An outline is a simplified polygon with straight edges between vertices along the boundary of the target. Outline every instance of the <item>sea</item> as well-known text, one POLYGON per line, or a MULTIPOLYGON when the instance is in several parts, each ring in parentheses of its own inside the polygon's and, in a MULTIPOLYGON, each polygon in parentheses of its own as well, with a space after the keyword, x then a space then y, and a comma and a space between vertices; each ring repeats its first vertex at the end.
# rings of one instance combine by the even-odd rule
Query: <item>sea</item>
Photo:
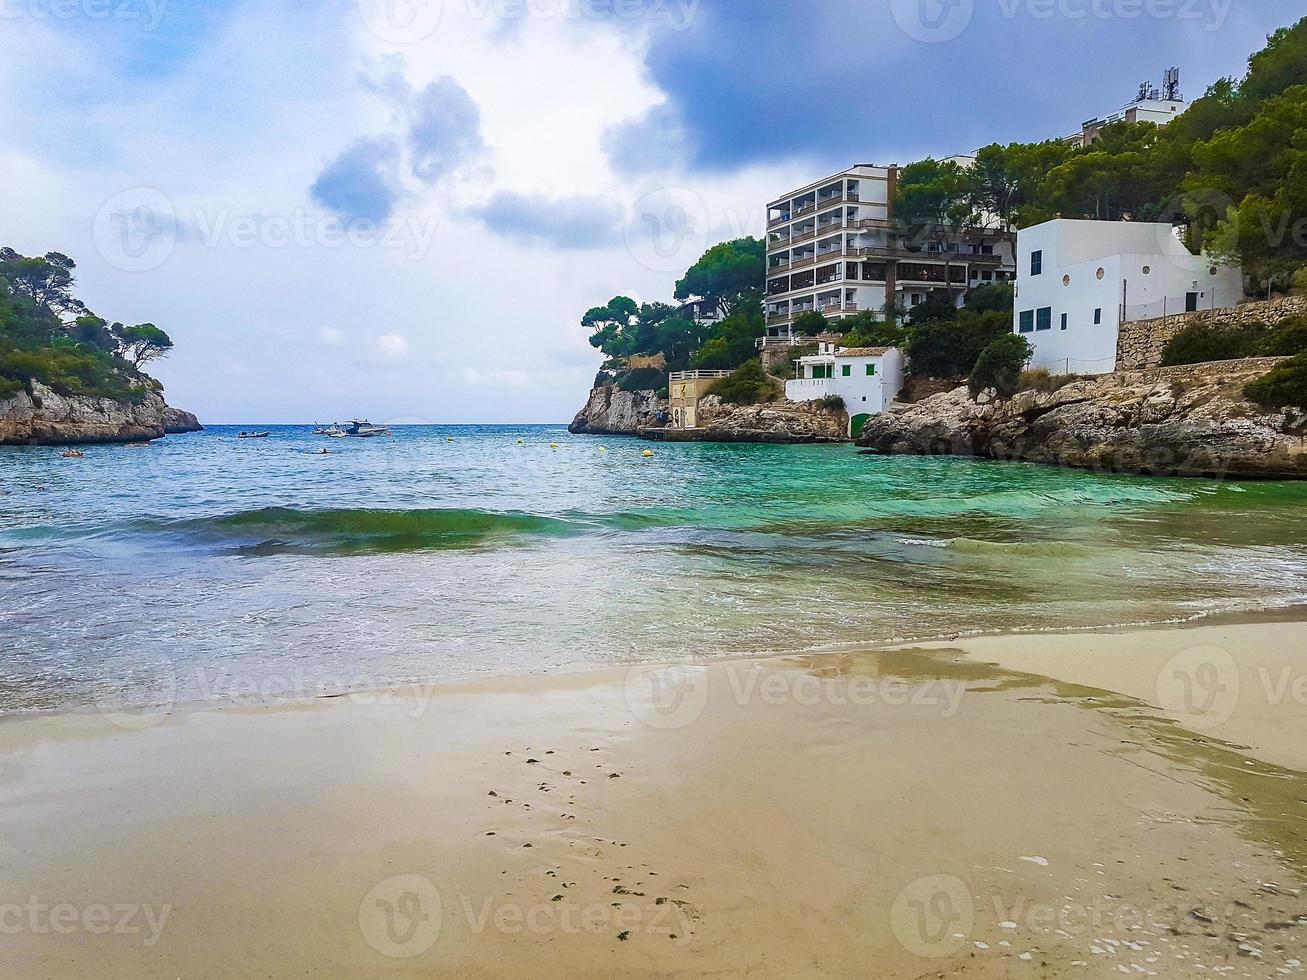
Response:
POLYGON ((268 439, 239 439, 240 427, 220 426, 139 446, 88 446, 79 460, 50 447, 0 448, 0 712, 103 710, 107 706, 260 701, 503 674, 817 651, 964 634, 1172 622, 1307 603, 1307 484, 1130 477, 1037 465, 958 458, 876 457, 848 447, 651 443, 629 438, 570 435, 563 426, 397 426, 391 439, 327 439, 302 426, 270 426, 268 439))

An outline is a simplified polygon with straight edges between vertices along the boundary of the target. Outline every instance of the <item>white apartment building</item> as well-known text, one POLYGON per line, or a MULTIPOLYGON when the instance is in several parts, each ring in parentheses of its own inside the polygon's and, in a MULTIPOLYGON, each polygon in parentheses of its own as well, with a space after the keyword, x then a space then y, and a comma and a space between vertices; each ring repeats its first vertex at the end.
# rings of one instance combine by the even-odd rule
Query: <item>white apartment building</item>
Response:
POLYGON ((1178 68, 1172 68, 1165 73, 1161 89, 1147 82, 1141 84, 1139 92, 1135 99, 1119 111, 1104 117, 1097 117, 1083 123, 1081 131, 1064 138, 1063 142, 1082 147, 1088 146, 1096 140, 1106 126, 1121 122, 1151 122, 1163 127, 1188 110, 1189 104, 1180 93, 1180 73, 1178 68))
POLYGON ((895 221, 893 204, 899 168, 861 164, 783 195, 768 204, 766 305, 769 336, 789 336, 792 320, 803 312, 817 310, 832 318, 867 310, 882 311, 889 299, 906 309, 925 301, 932 292, 951 289, 958 297, 972 286, 1015 275, 1014 250, 1010 234, 969 228, 953 244, 911 243, 895 221))
POLYGON ((795 379, 786 382, 785 399, 794 402, 812 401, 835 395, 842 399, 849 417, 849 436, 855 438, 871 416, 883 412, 903 387, 904 356, 897 348, 838 348, 829 344, 821 344, 817 354, 798 359, 795 379))
POLYGON ((1114 371, 1121 323, 1199 310, 1227 308, 1238 304, 1244 296, 1242 270, 1191 254, 1169 223, 1117 222, 1059 219, 1019 231, 1017 245, 1018 265, 1013 331, 1026 338, 1036 350, 1029 366, 1057 373, 1102 374, 1114 371))

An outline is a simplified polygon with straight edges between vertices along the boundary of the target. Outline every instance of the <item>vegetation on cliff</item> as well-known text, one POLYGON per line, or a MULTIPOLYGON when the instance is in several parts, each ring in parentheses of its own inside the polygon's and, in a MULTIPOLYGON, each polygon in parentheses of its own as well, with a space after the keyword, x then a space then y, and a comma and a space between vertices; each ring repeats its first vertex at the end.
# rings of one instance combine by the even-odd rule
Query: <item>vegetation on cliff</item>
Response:
POLYGON ((1169 221, 1188 227, 1189 247, 1240 263, 1262 288, 1286 287, 1307 260, 1307 148, 1300 136, 1307 128, 1307 21, 1273 33, 1266 47, 1251 57, 1245 77, 1218 80, 1184 113, 1163 128, 1151 123, 1115 123, 1104 128, 1099 139, 1083 149, 1056 141, 987 146, 979 151, 975 167, 965 170, 953 163, 928 160, 906 167, 900 181, 900 215, 928 235, 993 214, 1004 227, 1024 228, 1057 217, 1112 220, 1169 221))
POLYGON ((1307 317, 1291 317, 1269 327, 1257 325, 1223 326, 1197 322, 1183 328, 1167 344, 1162 353, 1162 366, 1171 366, 1250 357, 1295 355, 1307 351, 1307 317))
POLYGON ((173 343, 166 333, 151 323, 128 325, 106 322, 73 296, 75 262, 67 256, 53 251, 41 257, 26 257, 9 248, 0 248, 0 398, 11 397, 37 381, 61 395, 103 397, 138 403, 150 392, 162 390, 158 382, 141 371, 143 365, 168 353, 173 343))
POLYGON ((1245 396, 1264 408, 1272 410, 1291 408, 1296 410, 1301 425, 1301 413, 1307 410, 1307 353, 1301 353, 1278 365, 1263 377, 1248 384, 1244 389, 1245 396))

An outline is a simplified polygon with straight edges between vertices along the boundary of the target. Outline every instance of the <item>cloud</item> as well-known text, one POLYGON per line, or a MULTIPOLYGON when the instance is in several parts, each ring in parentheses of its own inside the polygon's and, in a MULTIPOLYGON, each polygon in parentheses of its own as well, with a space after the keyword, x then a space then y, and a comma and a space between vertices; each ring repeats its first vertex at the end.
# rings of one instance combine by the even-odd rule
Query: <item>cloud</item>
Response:
POLYGON ((322 327, 319 334, 322 343, 328 346, 342 346, 346 340, 346 335, 342 330, 331 327, 322 327))
POLYGON ((451 77, 442 75, 413 96, 410 104, 411 120, 407 137, 413 154, 412 167, 417 178, 429 183, 452 172, 485 152, 485 145, 482 139, 480 110, 466 91, 451 77))
POLYGON ((682 166, 689 155, 689 148, 683 126, 675 108, 667 102, 652 107, 643 115, 610 127, 604 132, 602 140, 603 148, 612 165, 624 173, 647 173, 673 170, 682 166))
POLYGON ((393 361, 403 359, 409 353, 409 343, 402 335, 392 333, 379 336, 376 342, 377 352, 383 359, 393 361))
POLYGON ((491 231, 527 246, 544 245, 561 248, 595 248, 613 244, 620 240, 622 212, 612 201, 597 196, 577 195, 552 199, 500 190, 485 204, 473 212, 491 231))
POLYGON ((399 161, 399 147, 392 137, 380 136, 360 139, 327 165, 311 187, 311 195, 315 201, 347 220, 365 219, 379 222, 389 217, 399 196, 394 173, 399 161))

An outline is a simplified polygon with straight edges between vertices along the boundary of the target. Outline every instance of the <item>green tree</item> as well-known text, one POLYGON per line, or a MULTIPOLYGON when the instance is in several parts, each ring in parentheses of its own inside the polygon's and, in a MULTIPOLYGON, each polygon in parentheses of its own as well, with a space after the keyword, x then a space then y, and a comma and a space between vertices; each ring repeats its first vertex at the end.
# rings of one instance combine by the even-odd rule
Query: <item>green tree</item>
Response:
POLYGON ((119 339, 123 356, 138 370, 143 364, 167 355, 173 347, 173 342, 166 332, 150 323, 118 328, 116 332, 119 339))
POLYGON ((930 243, 938 243, 942 249, 947 286, 950 296, 958 290, 951 273, 953 248, 959 244, 968 229, 976 224, 979 218, 973 204, 975 193, 970 175, 953 161, 937 161, 929 158, 901 169, 895 197, 894 214, 901 228, 916 248, 923 248, 930 243))
POLYGON ((970 373, 968 387, 973 399, 986 389, 994 389, 1000 397, 1008 398, 1015 394, 1020 384, 1020 376, 1033 351, 1025 338, 1009 332, 991 341, 979 355, 970 373))
POLYGON ((1261 378, 1247 385, 1244 390, 1245 396, 1257 404, 1272 411, 1291 407, 1301 411, 1307 410, 1307 352, 1296 356, 1278 365, 1261 378))
POLYGON ((774 400, 778 395, 776 381, 766 373, 757 359, 752 359, 744 363, 729 376, 714 383, 709 391, 731 404, 745 405, 774 400))
POLYGON ((632 353, 630 330, 637 318, 638 307, 633 299, 619 295, 610 300, 605 306, 591 308, 582 316, 582 326, 592 329, 590 344, 610 357, 622 357, 632 353))
POLYGON ((970 290, 965 299, 965 308, 978 313, 989 312, 1001 312, 1010 316, 1013 312, 1015 301, 1015 289, 1011 282, 993 282, 983 284, 970 290))
POLYGON ((995 144, 979 149, 969 180, 972 209, 984 215, 992 215, 1003 229, 1008 230, 1022 209, 1030 207, 1037 198, 1039 186, 1048 172, 1063 163, 1074 152, 1070 146, 1059 140, 1035 144, 995 144))
POLYGON ((908 345, 908 360, 911 373, 933 377, 950 378, 969 375, 981 353, 991 342, 1012 331, 1012 321, 1009 315, 996 312, 977 313, 969 310, 961 310, 955 320, 934 320, 913 328, 908 345))
POLYGON ((766 259, 766 247, 762 241, 750 236, 716 245, 707 250, 676 284, 674 297, 682 302, 697 297, 706 301, 724 315, 728 315, 745 299, 758 293, 765 277, 766 259))
POLYGON ((817 336, 828 331, 829 327, 827 319, 822 313, 812 310, 799 314, 794 320, 792 326, 794 333, 803 336, 817 336))

